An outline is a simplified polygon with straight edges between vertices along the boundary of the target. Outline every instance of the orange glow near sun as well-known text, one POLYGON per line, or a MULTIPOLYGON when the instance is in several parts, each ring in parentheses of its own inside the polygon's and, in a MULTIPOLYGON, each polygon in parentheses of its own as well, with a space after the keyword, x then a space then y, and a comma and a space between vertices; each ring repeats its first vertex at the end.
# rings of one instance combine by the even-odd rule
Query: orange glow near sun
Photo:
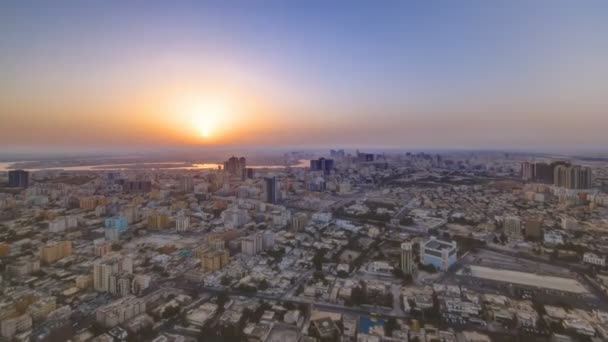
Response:
POLYGON ((177 116, 182 124, 185 132, 189 132, 194 138, 198 137, 199 140, 215 140, 221 137, 229 128, 228 126, 234 113, 234 105, 224 98, 217 96, 202 96, 198 97, 190 97, 183 99, 178 102, 173 114, 177 116))

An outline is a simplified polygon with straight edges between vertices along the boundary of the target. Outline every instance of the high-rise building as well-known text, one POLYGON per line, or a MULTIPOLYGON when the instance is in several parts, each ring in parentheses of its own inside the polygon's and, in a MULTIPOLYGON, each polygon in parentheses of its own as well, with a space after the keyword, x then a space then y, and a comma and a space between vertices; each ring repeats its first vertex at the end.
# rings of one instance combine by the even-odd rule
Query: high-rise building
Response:
POLYGON ((313 171, 321 171, 325 174, 330 174, 334 167, 334 163, 333 159, 332 159, 318 158, 320 159, 316 159, 310 160, 310 170, 313 171))
POLYGON ((265 251, 274 247, 275 234, 272 230, 267 230, 262 233, 262 247, 265 251))
POLYGON ((94 240, 94 250, 95 256, 99 257, 103 257, 111 252, 111 243, 102 238, 94 240))
POLYGON ((96 261, 93 266, 93 285, 95 290, 101 292, 109 292, 113 294, 118 294, 121 287, 124 287, 118 285, 122 275, 132 274, 133 270, 133 263, 131 258, 115 255, 96 261))
POLYGON ((344 158, 345 154, 345 151, 343 149, 337 150, 332 150, 334 149, 330 150, 330 156, 333 158, 344 158))
POLYGON ((206 251, 201 257, 201 264, 204 272, 213 272, 221 269, 228 264, 229 260, 229 254, 228 250, 215 250, 211 251, 206 251))
POLYGON ((211 238, 205 245, 198 247, 196 254, 200 258, 202 270, 205 272, 213 272, 221 269, 229 263, 229 251, 225 247, 225 242, 221 239, 216 238, 211 238))
POLYGON ((236 176, 244 180, 247 176, 246 167, 246 161, 245 157, 238 158, 233 156, 227 160, 224 164, 224 171, 231 175, 236 176))
POLYGON ((20 187, 24 188, 28 187, 29 183, 29 172, 24 170, 12 170, 8 172, 9 183, 8 186, 11 187, 20 187))
POLYGON ((591 168, 578 165, 567 166, 563 165, 560 165, 555 168, 554 173, 554 186, 561 187, 568 189, 588 189, 592 187, 592 173, 591 168))
POLYGON ((519 238, 522 236, 522 232, 521 221, 519 217, 515 216, 506 216, 503 224, 504 234, 508 236, 509 237, 515 238, 519 238))
POLYGON ((104 227, 107 228, 117 228, 122 231, 125 231, 128 227, 128 221, 126 217, 122 216, 117 216, 113 217, 107 218, 104 221, 104 227))
POLYGON ((523 162, 521 165, 521 171, 522 179, 525 180, 532 180, 535 178, 534 169, 534 164, 530 162, 523 162))
POLYGON ((375 155, 371 153, 363 153, 358 151, 357 149, 356 154, 357 161, 362 162, 373 162, 375 158, 375 155))
POLYGON ((49 241, 42 247, 40 253, 40 257, 42 262, 47 264, 51 264, 59 260, 72 254, 72 245, 71 241, 49 241))
POLYGON ((536 162, 534 163, 525 161, 521 165, 521 174, 523 180, 528 180, 542 183, 547 184, 554 184, 554 178, 555 168, 561 165, 566 166, 570 166, 570 163, 563 161, 554 161, 549 164, 544 162, 536 162))
POLYGON ((152 189, 152 182, 147 180, 129 180, 124 182, 122 185, 123 189, 124 192, 135 193, 150 192, 152 189))
POLYGON ((279 185, 277 180, 274 176, 272 177, 266 177, 264 178, 265 186, 265 201, 268 203, 277 204, 280 198, 280 194, 279 185))
POLYGON ((411 247, 413 247, 411 242, 403 242, 401 245, 401 263, 400 267, 404 274, 412 274, 414 269, 413 248, 411 247))
POLYGON ((291 220, 291 229, 294 231, 300 231, 304 229, 309 220, 309 218, 307 214, 303 212, 299 212, 294 215, 293 216, 291 220))
POLYGON ((176 226, 176 231, 179 232, 185 232, 189 230, 190 224, 190 217, 186 214, 184 212, 180 212, 176 218, 175 222, 176 226))
POLYGON ((232 207, 222 212, 221 216, 222 216, 224 223, 227 227, 234 228, 238 228, 248 223, 250 218, 246 210, 235 207, 232 207))
POLYGON ((79 207, 83 209, 90 210, 96 209, 99 206, 105 206, 107 203, 107 198, 104 196, 87 196, 89 197, 84 197, 79 199, 79 207))
POLYGON ((149 229, 154 229, 156 230, 161 229, 165 229, 169 227, 169 218, 167 214, 163 213, 153 213, 147 217, 147 225, 149 229))
POLYGON ((5 338, 9 340, 17 333, 18 333, 30 330, 32 326, 32 317, 27 313, 20 316, 2 320, 0 327, 1 335, 5 338))
POLYGON ((193 191, 193 178, 189 176, 182 176, 184 177, 180 178, 180 191, 182 191, 188 193, 193 191))

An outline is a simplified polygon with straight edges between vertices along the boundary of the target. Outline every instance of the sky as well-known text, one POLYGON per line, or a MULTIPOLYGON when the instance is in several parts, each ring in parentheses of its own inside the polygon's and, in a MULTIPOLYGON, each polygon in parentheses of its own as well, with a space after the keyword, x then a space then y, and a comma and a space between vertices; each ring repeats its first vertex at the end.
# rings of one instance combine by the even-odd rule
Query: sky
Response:
POLYGON ((596 1, 262 1, 5 1, 0 2, 0 141, 2 149, 125 146, 332 146, 373 146, 424 148, 499 148, 596 147, 608 144, 608 1, 596 1))

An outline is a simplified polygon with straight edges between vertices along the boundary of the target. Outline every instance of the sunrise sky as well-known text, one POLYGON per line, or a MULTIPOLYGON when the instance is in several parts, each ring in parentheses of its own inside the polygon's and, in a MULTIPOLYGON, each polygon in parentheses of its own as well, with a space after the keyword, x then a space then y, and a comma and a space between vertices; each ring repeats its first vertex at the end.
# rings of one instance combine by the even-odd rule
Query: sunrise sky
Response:
POLYGON ((608 142, 608 1, 186 1, 0 1, 0 144, 5 148, 21 146, 119 146, 259 145, 453 147, 480 148, 497 147, 600 146, 608 142))

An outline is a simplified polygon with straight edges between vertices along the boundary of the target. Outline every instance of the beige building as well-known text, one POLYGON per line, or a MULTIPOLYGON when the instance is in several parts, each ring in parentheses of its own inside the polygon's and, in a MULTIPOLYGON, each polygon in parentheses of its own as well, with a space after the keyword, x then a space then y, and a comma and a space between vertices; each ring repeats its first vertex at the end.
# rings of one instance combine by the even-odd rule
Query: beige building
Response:
POLYGON ((10 251, 10 246, 8 243, 4 242, 0 242, 0 257, 4 257, 9 255, 10 251))
POLYGON ((76 287, 80 289, 86 289, 92 286, 93 282, 93 277, 90 275, 81 275, 75 278, 76 287))
POLYGON ((2 336, 9 339, 12 338, 15 334, 27 331, 32 328, 32 317, 28 314, 23 314, 23 315, 10 319, 6 319, 1 321, 0 327, 2 336))
POLYGON ((229 252, 226 250, 219 250, 215 251, 210 251, 202 255, 201 260, 201 264, 204 272, 213 272, 218 270, 222 268, 228 264, 229 260, 229 252))
POLYGON ((95 256, 100 257, 102 257, 108 254, 112 251, 111 248, 111 243, 105 239, 101 238, 102 239, 96 239, 94 242, 94 250, 95 256))
POLYGON ((57 308, 56 303, 56 297, 45 297, 33 303, 28 307, 27 311, 31 316, 33 320, 37 321, 44 320, 48 314, 57 308))
POLYGON ((158 230, 161 229, 165 229, 169 227, 169 218, 167 214, 162 214, 154 213, 156 214, 151 214, 147 219, 147 225, 149 229, 154 229, 158 230))
POLYGON ((72 254, 72 245, 71 241, 52 241, 49 242, 41 248, 40 255, 41 260, 43 263, 50 264, 72 254))
POLYGON ((96 207, 101 205, 105 205, 107 204, 107 200, 105 196, 90 196, 88 197, 84 197, 79 199, 79 205, 81 209, 92 210, 96 209, 96 207))

